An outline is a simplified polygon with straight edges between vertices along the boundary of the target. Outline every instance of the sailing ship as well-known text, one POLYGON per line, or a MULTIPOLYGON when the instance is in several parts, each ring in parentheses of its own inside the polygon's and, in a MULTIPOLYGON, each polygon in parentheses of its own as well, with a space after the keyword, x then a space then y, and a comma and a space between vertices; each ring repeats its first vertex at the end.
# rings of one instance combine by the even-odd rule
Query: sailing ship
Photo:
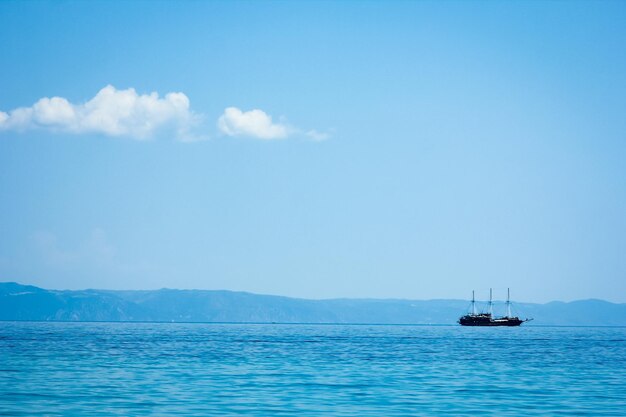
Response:
POLYGON ((490 293, 487 312, 477 313, 474 292, 472 290, 471 313, 461 317, 458 322, 460 324, 464 326, 519 326, 523 323, 533 319, 527 319, 523 320, 516 316, 513 316, 511 311, 510 292, 507 288, 506 314, 505 316, 497 317, 493 317, 493 312, 492 289, 490 289, 490 293))

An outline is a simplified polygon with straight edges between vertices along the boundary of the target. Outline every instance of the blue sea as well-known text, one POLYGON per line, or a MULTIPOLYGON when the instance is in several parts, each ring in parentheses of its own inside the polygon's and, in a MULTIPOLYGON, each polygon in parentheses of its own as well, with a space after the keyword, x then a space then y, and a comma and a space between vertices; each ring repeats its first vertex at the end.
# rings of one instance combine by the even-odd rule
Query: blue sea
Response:
POLYGON ((457 326, 324 325, 120 323, 56 323, 0 322, 0 415, 95 416, 247 415, 254 416, 345 416, 482 415, 505 416, 560 415, 626 416, 626 328, 570 327, 468 328, 457 326))

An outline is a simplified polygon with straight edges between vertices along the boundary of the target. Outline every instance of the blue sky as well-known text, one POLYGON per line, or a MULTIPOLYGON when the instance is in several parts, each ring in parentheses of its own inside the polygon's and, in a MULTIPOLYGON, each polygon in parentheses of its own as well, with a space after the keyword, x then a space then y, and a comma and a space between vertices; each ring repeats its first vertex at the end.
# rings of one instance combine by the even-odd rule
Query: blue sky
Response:
POLYGON ((517 300, 538 301, 599 298, 626 303, 626 3, 616 2, 29 2, 0 1, 0 279, 54 288, 114 288, 123 289, 182 288, 227 289, 303 297, 466 298, 473 288, 485 295, 492 286, 501 298, 509 286, 517 300))

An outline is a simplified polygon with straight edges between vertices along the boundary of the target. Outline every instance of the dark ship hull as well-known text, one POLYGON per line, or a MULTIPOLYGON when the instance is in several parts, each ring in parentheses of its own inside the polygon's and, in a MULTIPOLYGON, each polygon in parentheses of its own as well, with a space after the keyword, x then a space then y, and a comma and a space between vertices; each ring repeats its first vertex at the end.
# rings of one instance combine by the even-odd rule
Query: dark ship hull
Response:
POLYGON ((507 317, 493 318, 488 314, 481 314, 479 315, 468 315, 464 316, 459 319, 459 324, 466 326, 507 326, 511 327, 515 326, 519 326, 525 321, 515 317, 507 317))
POLYGON ((513 316, 511 308, 510 295, 509 291, 507 289, 507 300, 506 302, 507 312, 505 316, 494 318, 492 314, 493 310, 492 291, 490 288, 490 293, 488 307, 488 312, 477 313, 476 304, 474 296, 474 291, 472 291, 471 313, 463 316, 459 319, 458 323, 464 326, 503 326, 512 327, 519 326, 523 323, 532 320, 532 319, 521 320, 519 317, 513 316))

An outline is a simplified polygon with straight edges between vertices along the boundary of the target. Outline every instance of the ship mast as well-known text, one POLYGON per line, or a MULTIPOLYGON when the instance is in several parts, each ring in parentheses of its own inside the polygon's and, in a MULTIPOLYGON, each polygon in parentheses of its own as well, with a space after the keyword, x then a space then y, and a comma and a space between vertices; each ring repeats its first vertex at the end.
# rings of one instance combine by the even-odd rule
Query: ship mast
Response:
POLYGON ((472 307, 471 312, 472 310, 472 315, 476 315, 475 299, 474 294, 474 289, 472 292, 472 300, 471 305, 472 307))
POLYGON ((510 294, 510 290, 511 289, 507 288, 507 300, 506 304, 507 308, 507 317, 511 317, 512 316, 511 311, 510 294))
POLYGON ((490 294, 488 307, 488 311, 489 315, 493 315, 493 309, 492 294, 492 290, 490 287, 490 294))

